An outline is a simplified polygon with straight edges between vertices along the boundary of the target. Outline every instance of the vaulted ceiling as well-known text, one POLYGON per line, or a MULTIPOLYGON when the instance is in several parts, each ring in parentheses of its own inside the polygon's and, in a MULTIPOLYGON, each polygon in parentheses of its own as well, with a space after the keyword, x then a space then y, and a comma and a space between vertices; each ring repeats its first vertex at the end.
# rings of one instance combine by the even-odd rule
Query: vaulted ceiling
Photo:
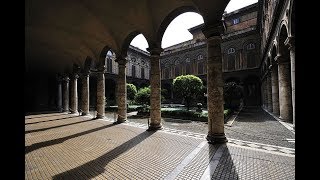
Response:
POLYGON ((62 72, 71 71, 74 63, 82 67, 87 57, 91 57, 95 62, 99 60, 103 51, 110 49, 117 54, 121 54, 125 55, 128 47, 133 38, 140 33, 144 35, 148 42, 150 47, 160 46, 162 37, 165 30, 171 21, 180 14, 191 11, 196 12, 203 16, 205 25, 209 26, 220 21, 224 10, 229 2, 229 0, 53 0, 25 0, 25 57, 26 71, 30 71, 37 68, 48 71, 62 72))

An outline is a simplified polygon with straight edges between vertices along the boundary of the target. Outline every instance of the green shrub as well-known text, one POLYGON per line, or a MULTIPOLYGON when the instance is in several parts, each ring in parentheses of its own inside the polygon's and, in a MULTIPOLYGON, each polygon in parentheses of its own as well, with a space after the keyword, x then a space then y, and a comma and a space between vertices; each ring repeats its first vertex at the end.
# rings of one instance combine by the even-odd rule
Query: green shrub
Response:
POLYGON ((203 85, 202 80, 198 77, 194 75, 182 75, 177 77, 173 80, 173 84, 174 92, 178 97, 185 99, 186 104, 188 111, 190 108, 191 102, 196 100, 202 93, 203 85))
POLYGON ((150 87, 146 87, 139 89, 137 93, 135 98, 135 102, 140 105, 150 105, 150 95, 151 91, 150 87))
POLYGON ((137 93, 137 89, 135 85, 133 84, 127 83, 127 87, 126 85, 127 89, 127 99, 132 101, 133 100, 134 100, 137 93))

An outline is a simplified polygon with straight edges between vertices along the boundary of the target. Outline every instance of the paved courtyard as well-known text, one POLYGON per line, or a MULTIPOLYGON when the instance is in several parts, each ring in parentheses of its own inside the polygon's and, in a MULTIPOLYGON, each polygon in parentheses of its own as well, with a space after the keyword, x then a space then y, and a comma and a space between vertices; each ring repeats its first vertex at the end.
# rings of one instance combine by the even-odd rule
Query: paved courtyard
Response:
POLYGON ((89 116, 85 117, 61 113, 52 114, 32 115, 25 117, 25 179, 295 179, 295 156, 294 149, 280 146, 240 140, 228 137, 229 142, 222 145, 212 145, 207 143, 204 134, 165 127, 162 131, 152 132, 146 131, 148 125, 129 121, 123 124, 114 125, 111 118, 97 120, 89 116))

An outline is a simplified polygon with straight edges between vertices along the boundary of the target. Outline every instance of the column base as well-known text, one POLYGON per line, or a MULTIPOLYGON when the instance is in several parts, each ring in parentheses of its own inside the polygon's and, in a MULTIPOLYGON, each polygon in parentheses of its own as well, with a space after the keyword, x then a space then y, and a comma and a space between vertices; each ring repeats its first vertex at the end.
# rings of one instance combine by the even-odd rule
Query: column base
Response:
POLYGON ((98 115, 97 114, 96 119, 103 119, 104 117, 104 115, 98 115))
POLYGON ((81 116, 85 116, 89 115, 89 112, 83 112, 82 111, 81 116))
POLYGON ((162 129, 162 125, 160 124, 152 124, 152 123, 148 126, 150 127, 146 130, 149 131, 154 131, 161 130, 162 129))
POLYGON ((208 143, 213 144, 217 144, 224 143, 228 142, 227 138, 226 138, 224 133, 219 133, 221 134, 208 134, 206 138, 208 142, 208 143))
POLYGON ((112 123, 115 124, 120 124, 126 122, 126 119, 118 118, 116 122, 112 123))
POLYGON ((80 112, 76 111, 72 111, 69 113, 74 114, 78 114, 80 112))

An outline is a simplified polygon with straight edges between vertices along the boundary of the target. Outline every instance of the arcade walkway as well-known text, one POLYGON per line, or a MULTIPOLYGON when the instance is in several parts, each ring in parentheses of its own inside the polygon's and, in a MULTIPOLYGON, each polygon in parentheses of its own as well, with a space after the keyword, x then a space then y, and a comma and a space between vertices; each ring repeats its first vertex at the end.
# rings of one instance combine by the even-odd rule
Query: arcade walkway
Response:
POLYGON ((97 120, 89 116, 84 117, 62 113, 25 116, 25 179, 247 179, 295 179, 295 158, 294 149, 266 144, 243 141, 230 138, 228 143, 221 145, 214 145, 208 144, 203 135, 186 131, 181 131, 167 128, 156 132, 148 132, 146 125, 133 122, 128 122, 116 125, 112 124, 113 120, 108 118, 97 120))

